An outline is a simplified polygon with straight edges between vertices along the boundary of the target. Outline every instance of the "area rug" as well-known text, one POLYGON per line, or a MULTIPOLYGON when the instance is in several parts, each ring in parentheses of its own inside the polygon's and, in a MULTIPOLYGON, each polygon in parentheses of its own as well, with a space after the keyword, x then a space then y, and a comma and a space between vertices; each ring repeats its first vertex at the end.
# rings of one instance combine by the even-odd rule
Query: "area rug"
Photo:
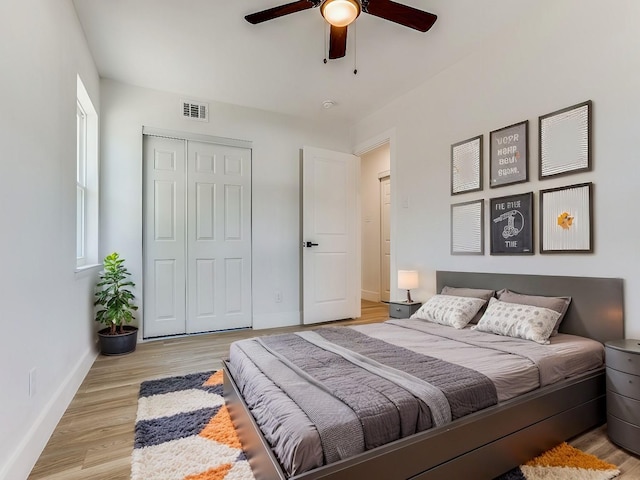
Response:
POLYGON ((206 372, 142 382, 140 390, 135 430, 135 442, 132 454, 131 480, 255 480, 232 424, 222 396, 222 371, 215 372, 206 372))
POLYGON ((616 466, 603 461, 595 456, 586 453, 566 443, 563 443, 547 451, 523 465, 501 476, 497 480, 544 480, 548 479, 571 480, 609 480, 621 474, 616 466))
MULTIPOLYGON (((132 480, 255 480, 230 419, 222 394, 222 370, 147 381, 141 384, 135 430, 135 443, 132 455, 132 480)), ((606 480, 616 477, 620 473, 616 466, 602 461, 596 457, 563 443, 525 464, 501 476, 497 480, 606 480)))

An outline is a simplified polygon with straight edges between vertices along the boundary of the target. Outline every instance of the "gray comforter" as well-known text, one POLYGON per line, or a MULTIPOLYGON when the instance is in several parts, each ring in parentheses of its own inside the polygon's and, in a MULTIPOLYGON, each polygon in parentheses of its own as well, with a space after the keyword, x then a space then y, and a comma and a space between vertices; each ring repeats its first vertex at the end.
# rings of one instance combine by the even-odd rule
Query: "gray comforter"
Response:
MULTIPOLYGON (((239 349, 252 360, 256 367, 292 400, 309 418, 316 430, 322 449, 321 464, 330 463, 432 427, 444 425, 454 419, 497 403, 496 388, 489 378, 475 370, 415 352, 370 336, 350 328, 334 327, 298 333, 272 336, 236 342, 233 349, 239 349)), ((296 468, 285 465, 291 474, 296 473, 296 468)))
POLYGON ((461 330, 420 320, 396 319, 385 322, 347 327, 329 327, 286 335, 238 341, 231 345, 229 366, 231 373, 254 417, 285 471, 291 476, 360 453, 366 449, 457 418, 495 403, 505 401, 532 390, 602 366, 604 357, 603 344, 585 338, 562 334, 551 338, 551 345, 540 345, 534 342, 465 329, 461 330))

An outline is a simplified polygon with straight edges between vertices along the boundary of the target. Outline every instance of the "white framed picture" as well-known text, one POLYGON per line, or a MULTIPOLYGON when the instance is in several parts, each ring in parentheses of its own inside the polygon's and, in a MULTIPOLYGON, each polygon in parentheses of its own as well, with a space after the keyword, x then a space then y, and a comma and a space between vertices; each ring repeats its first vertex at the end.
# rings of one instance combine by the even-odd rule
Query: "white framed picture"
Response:
POLYGON ((452 195, 482 190, 482 135, 451 145, 451 193, 452 195))
POLYGON ((582 103, 539 117, 539 179, 582 172, 591 170, 591 119, 592 101, 587 101, 582 103))
POLYGON ((451 255, 484 255, 484 200, 473 201, 455 204, 451 204, 451 255))
POLYGON ((591 182, 544 190, 540 190, 540 253, 593 253, 593 229, 592 225, 593 219, 593 185, 591 182))

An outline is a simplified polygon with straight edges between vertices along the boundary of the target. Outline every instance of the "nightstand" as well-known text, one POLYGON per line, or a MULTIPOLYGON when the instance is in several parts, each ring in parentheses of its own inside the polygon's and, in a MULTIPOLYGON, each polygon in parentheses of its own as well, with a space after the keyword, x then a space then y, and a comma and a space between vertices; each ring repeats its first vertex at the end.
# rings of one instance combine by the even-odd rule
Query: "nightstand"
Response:
POLYGON ((422 304, 423 303, 417 302, 396 301, 398 302, 389 302, 389 316, 392 318, 408 318, 419 309, 422 304))
POLYGON ((626 449, 640 455, 640 340, 626 340, 609 341, 605 344, 606 358, 607 412, 607 428, 609 437, 613 442, 626 449))

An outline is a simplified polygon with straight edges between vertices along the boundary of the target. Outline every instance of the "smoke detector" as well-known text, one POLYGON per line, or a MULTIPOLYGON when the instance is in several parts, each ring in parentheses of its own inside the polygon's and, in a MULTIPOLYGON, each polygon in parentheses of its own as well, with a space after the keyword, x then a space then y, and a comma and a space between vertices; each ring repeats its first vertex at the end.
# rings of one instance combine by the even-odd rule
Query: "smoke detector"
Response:
POLYGON ((322 103, 323 108, 325 109, 329 109, 335 106, 336 104, 336 102, 332 100, 324 100, 322 103))

